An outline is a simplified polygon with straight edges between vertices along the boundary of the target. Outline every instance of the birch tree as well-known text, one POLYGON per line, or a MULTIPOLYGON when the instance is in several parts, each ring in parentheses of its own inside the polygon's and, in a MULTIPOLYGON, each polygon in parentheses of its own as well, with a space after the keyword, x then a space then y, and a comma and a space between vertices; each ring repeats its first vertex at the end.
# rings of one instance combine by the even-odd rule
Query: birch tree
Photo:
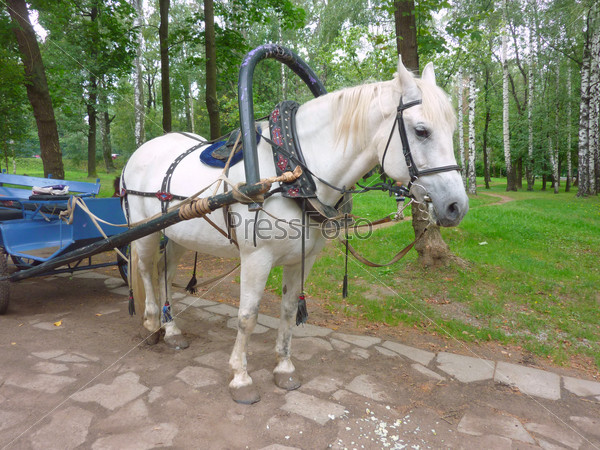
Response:
POLYGON ((462 69, 458 69, 458 81, 457 85, 458 93, 458 108, 457 106, 458 114, 457 120, 458 122, 458 149, 460 164, 462 169, 461 173, 465 189, 467 189, 467 164, 465 156, 464 127, 464 91, 463 74, 462 69))
POLYGON ((469 125, 469 145, 468 180, 468 193, 473 194, 477 194, 476 181, 475 159, 476 157, 475 136, 475 101, 476 97, 475 78, 472 72, 469 76, 469 117, 468 121, 469 125))
POLYGON ((589 96, 589 122, 588 175, 589 191, 590 195, 594 195, 598 194, 598 177, 600 176, 599 157, 599 127, 600 81, 599 67, 600 61, 600 7, 597 2, 592 8, 592 18, 591 23, 592 29, 591 44, 590 67, 589 96))
POLYGON ((528 157, 526 166, 527 188, 528 191, 533 191, 534 183, 535 178, 534 173, 534 169, 533 118, 534 81, 534 36, 535 24, 536 22, 533 16, 535 9, 535 0, 530 1, 531 8, 528 35, 529 54, 528 77, 528 101, 527 105, 528 123, 528 157))
POLYGON ((502 38, 502 61, 503 83, 502 96, 503 94, 503 138, 504 156, 507 175, 507 191, 516 190, 511 158, 510 139, 509 114, 509 94, 508 49, 508 24, 506 0, 502 0, 503 17, 502 38))
POLYGON ((583 50, 583 55, 581 71, 580 106, 580 114, 578 152, 578 191, 577 196, 587 196, 590 194, 589 173, 589 122, 590 90, 589 86, 590 78, 590 62, 591 54, 589 34, 590 34, 590 19, 588 15, 587 23, 588 23, 583 50))
POLYGON ((145 142, 145 119, 144 96, 144 84, 143 73, 142 56, 144 41, 143 34, 144 16, 142 0, 133 0, 133 5, 135 9, 136 13, 133 24, 135 31, 136 40, 137 44, 134 62, 135 71, 133 83, 134 89, 134 122, 135 145, 137 149, 145 142))

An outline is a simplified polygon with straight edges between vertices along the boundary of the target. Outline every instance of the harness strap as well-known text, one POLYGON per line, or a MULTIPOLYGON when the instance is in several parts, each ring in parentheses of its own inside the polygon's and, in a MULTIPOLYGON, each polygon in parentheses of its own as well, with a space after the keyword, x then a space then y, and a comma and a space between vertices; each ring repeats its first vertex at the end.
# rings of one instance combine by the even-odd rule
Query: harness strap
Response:
POLYGON ((427 226, 419 235, 416 239, 404 248, 397 253, 389 262, 385 263, 376 263, 369 260, 359 254, 357 250, 352 247, 348 240, 340 237, 337 238, 355 258, 360 262, 370 267, 386 267, 394 264, 404 257, 423 236, 427 230, 427 226))

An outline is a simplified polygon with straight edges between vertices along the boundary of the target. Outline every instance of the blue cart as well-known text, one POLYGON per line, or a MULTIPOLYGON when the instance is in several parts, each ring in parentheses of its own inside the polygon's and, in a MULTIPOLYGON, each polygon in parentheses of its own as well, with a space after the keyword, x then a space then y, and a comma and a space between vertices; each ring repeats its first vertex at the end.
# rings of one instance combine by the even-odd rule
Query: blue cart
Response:
MULTIPOLYGON (((10 267, 10 271, 26 270, 95 242, 126 231, 127 227, 119 227, 106 224, 94 219, 94 216, 111 224, 126 224, 119 198, 95 198, 100 189, 99 179, 96 183, 80 182, 6 174, 2 173, 0 179, 0 276, 7 276, 9 272, 8 257, 15 265, 10 267), (39 187, 41 191, 47 191, 57 185, 68 186, 68 195, 55 195, 51 193, 33 194, 32 187, 39 187)), ((114 262, 102 263, 93 263, 90 256, 52 270, 39 273, 34 276, 44 276, 61 273, 71 273, 76 271, 116 265, 125 280, 127 264, 126 260, 118 256, 114 262)), ((8 308, 9 298, 9 282, 3 280, 0 284, 0 314, 4 314, 8 308)))

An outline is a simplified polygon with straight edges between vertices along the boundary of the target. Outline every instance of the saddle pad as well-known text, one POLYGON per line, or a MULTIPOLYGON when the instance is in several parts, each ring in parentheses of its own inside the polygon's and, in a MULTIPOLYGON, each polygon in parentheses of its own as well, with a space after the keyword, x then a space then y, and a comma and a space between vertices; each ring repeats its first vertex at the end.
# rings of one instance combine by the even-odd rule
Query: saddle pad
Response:
MULTIPOLYGON (((200 159, 203 163, 209 166, 219 168, 224 168, 233 147, 238 139, 238 136, 240 132, 239 129, 231 133, 229 140, 216 142, 201 152, 200 159)), ((240 138, 238 145, 238 149, 231 159, 230 167, 234 165, 243 159, 243 151, 240 138)), ((257 127, 257 133, 256 137, 257 141, 257 146, 261 138, 261 131, 260 127, 257 127)))

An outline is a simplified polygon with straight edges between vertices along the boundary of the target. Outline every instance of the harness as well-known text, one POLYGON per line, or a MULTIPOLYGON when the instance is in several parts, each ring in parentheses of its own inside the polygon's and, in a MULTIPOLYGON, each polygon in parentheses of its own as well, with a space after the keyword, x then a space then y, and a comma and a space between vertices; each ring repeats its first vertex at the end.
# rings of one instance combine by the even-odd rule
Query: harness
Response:
POLYGON ((412 156, 403 117, 403 112, 407 109, 417 105, 422 104, 422 100, 417 100, 404 104, 401 96, 397 111, 397 115, 395 120, 386 145, 382 159, 381 166, 383 171, 385 172, 384 164, 387 153, 396 125, 398 126, 404 157, 409 173, 410 181, 408 185, 405 189, 405 195, 414 198, 410 193, 410 189, 412 185, 419 177, 444 172, 457 170, 461 172, 461 168, 457 165, 452 165, 442 166, 435 168, 419 170, 416 165, 412 156))

